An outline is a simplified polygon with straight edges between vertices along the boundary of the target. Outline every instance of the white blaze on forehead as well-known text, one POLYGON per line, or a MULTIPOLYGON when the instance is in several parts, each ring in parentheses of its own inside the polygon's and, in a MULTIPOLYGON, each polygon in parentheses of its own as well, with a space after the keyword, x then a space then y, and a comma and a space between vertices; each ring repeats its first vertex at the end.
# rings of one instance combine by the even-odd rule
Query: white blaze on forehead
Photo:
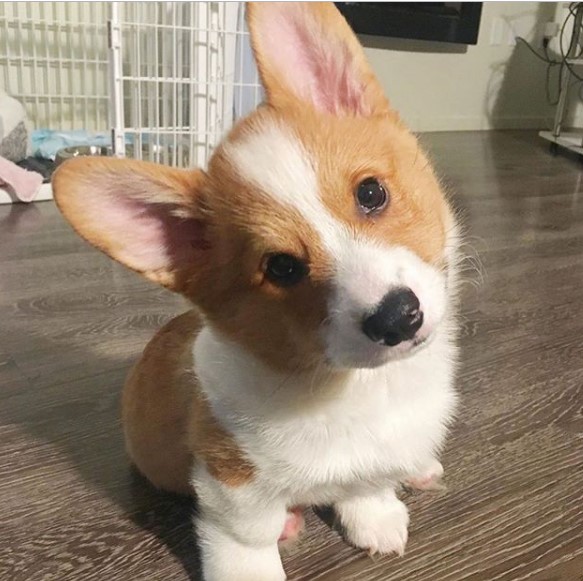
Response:
POLYGON ((303 217, 319 234, 325 247, 334 255, 338 256, 343 240, 348 239, 346 227, 329 213, 320 196, 316 161, 311 158, 298 139, 290 132, 274 124, 265 124, 260 131, 248 135, 237 142, 226 144, 225 153, 242 179, 281 204, 289 206, 297 210, 303 217))

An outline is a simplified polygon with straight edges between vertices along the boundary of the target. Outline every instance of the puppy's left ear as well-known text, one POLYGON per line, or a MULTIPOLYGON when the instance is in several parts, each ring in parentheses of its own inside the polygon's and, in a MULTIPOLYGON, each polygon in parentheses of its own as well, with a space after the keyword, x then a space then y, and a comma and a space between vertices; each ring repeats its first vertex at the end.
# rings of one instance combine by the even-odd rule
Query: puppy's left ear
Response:
POLYGON ((268 102, 277 108, 298 104, 312 107, 319 111, 339 115, 369 116, 389 112, 389 104, 380 85, 368 63, 361 45, 344 18, 331 2, 249 2, 247 9, 247 17, 253 49, 268 102))

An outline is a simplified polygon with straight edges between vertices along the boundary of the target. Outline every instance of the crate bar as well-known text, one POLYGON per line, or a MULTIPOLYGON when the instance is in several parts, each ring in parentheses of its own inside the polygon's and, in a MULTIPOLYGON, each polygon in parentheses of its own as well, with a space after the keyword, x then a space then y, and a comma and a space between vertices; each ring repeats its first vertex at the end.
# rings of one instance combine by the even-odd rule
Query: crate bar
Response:
POLYGON ((112 134, 112 144, 114 156, 125 157, 124 122, 123 80, 122 69, 123 71, 122 40, 120 17, 120 2, 111 2, 111 10, 110 19, 108 23, 108 44, 110 59, 110 103, 112 134))

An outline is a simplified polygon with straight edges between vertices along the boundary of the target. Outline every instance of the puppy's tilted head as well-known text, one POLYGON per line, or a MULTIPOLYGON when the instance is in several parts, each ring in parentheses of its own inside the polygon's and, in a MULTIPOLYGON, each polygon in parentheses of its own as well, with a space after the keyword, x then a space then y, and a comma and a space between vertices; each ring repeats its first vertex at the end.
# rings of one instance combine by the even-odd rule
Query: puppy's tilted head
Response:
POLYGON ((214 328, 275 367, 295 369, 324 363, 333 367, 373 367, 414 352, 438 331, 447 310, 447 271, 455 241, 455 221, 425 156, 386 100, 355 36, 332 4, 298 3, 260 3, 249 6, 248 19, 255 54, 266 94, 266 103, 236 126, 214 153, 207 171, 185 171, 137 161, 81 158, 65 163, 53 181, 58 206, 80 234, 116 260, 194 301, 214 328))

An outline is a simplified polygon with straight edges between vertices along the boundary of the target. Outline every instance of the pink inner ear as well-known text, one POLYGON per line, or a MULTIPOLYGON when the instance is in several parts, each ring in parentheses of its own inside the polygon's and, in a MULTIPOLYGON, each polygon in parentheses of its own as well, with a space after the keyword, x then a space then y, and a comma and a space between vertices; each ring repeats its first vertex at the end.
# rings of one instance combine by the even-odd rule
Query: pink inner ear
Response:
POLYGON ((114 257, 130 267, 142 272, 164 270, 173 270, 176 265, 192 258, 195 249, 205 249, 201 222, 193 218, 183 218, 172 215, 173 205, 148 203, 139 200, 117 195, 101 197, 101 203, 87 210, 87 219, 99 225, 100 232, 106 233, 106 239, 112 241, 111 252, 114 257))
POLYGON ((271 10, 265 10, 261 33, 265 58, 269 60, 277 75, 281 75, 288 86, 297 96, 311 103, 319 110, 337 115, 344 112, 360 115, 370 115, 370 109, 364 97, 362 80, 349 48, 332 34, 328 34, 309 18, 304 6, 293 6, 278 2, 271 10))

